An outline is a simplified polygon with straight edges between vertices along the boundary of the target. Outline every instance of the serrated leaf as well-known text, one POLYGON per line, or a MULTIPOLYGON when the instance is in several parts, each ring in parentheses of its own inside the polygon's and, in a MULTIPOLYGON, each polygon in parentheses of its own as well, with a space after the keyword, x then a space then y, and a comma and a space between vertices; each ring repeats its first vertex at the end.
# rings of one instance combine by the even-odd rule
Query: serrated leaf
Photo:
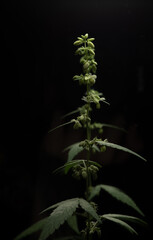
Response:
POLYGON ((62 166, 56 169, 53 173, 64 172, 66 175, 68 173, 71 168, 78 164, 83 162, 85 160, 72 160, 74 161, 70 161, 62 166))
POLYGON ((130 226, 130 225, 123 221, 119 219, 105 215, 103 215, 102 218, 105 219, 109 220, 110 221, 114 222, 128 230, 129 232, 133 234, 138 235, 138 233, 134 230, 135 229, 130 226))
POLYGON ((40 236, 39 240, 44 240, 46 239, 58 229, 68 218, 72 216, 78 206, 79 202, 79 199, 77 198, 73 198, 75 199, 69 199, 62 202, 58 205, 58 206, 51 214, 48 218, 44 226, 40 236))
POLYGON ((68 218, 67 222, 68 224, 75 233, 80 234, 79 227, 78 229, 78 224, 76 215, 71 216, 70 218, 68 218))
MULTIPOLYGON (((66 202, 70 201, 70 203, 72 199, 67 199, 69 200, 65 200, 52 205, 42 211, 40 214, 45 213, 45 212, 53 209, 59 206, 60 205, 64 204, 66 202)), ((73 198, 73 200, 77 199, 76 200, 79 198, 73 198)))
MULTIPOLYGON (((80 160, 74 160, 70 161, 62 166, 56 169, 53 173, 58 173, 62 172, 66 174, 68 173, 70 169, 74 167, 76 165, 80 164, 84 164, 88 161, 86 160, 78 159, 80 160)), ((102 167, 101 165, 96 162, 92 161, 89 160, 89 164, 95 165, 100 168, 102 167)))
POLYGON ((122 202, 123 203, 124 203, 131 207, 135 210, 140 214, 143 216, 145 215, 143 213, 132 199, 131 197, 130 197, 118 188, 117 188, 113 186, 101 184, 100 185, 96 185, 98 186, 92 188, 91 193, 89 199, 90 200, 94 197, 100 193, 101 189, 105 190, 108 193, 113 197, 122 202))
POLYGON ((32 234, 38 231, 43 229, 43 227, 45 224, 48 218, 49 217, 45 218, 37 222, 25 230, 17 236, 14 240, 19 240, 32 234))
POLYGON ((111 217, 119 219, 125 221, 136 223, 143 226, 146 226, 147 224, 145 221, 137 217, 127 215, 117 214, 104 214, 103 216, 111 217))
POLYGON ((101 220, 99 216, 96 212, 94 208, 93 208, 89 202, 84 199, 79 199, 79 203, 82 208, 94 218, 100 223, 101 223, 101 220))
POLYGON ((120 145, 104 141, 98 141, 96 142, 100 145, 109 147, 123 151, 136 156, 137 157, 145 161, 147 160, 135 152, 125 147, 120 146, 120 145))
POLYGON ((83 147, 80 146, 80 142, 79 142, 77 143, 76 143, 66 148, 64 151, 67 151, 68 149, 68 158, 67 162, 68 162, 74 159, 75 156, 79 154, 79 153, 83 151, 83 147))
POLYGON ((48 133, 50 133, 59 128, 63 127, 72 123, 74 122, 72 120, 63 124, 59 125, 56 127, 48 131, 48 133))

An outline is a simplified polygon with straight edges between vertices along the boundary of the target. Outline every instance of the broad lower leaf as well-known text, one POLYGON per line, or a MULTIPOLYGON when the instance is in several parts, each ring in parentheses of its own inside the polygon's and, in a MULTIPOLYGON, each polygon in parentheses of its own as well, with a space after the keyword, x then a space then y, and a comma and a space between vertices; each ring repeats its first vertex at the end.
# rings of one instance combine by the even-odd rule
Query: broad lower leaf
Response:
POLYGON ((79 227, 78 229, 78 224, 76 215, 71 216, 70 218, 68 218, 67 222, 68 224, 75 233, 80 234, 79 227))
POLYGON ((115 188, 117 187, 101 184, 100 185, 96 185, 98 186, 92 188, 91 193, 89 199, 90 200, 94 197, 99 194, 102 189, 104 190, 111 195, 111 196, 124 203, 136 210, 137 212, 143 216, 144 216, 143 212, 139 209, 135 202, 130 198, 132 197, 130 197, 118 188, 115 188))
POLYGON ((127 215, 117 214, 105 214, 101 217, 105 216, 106 217, 111 217, 119 219, 127 222, 131 222, 136 223, 143 226, 147 226, 147 223, 143 220, 137 217, 127 215))
POLYGON ((106 219, 115 223, 123 227, 131 233, 134 234, 138 235, 138 233, 133 229, 135 228, 133 228, 128 224, 125 222, 121 220, 110 216, 104 215, 101 217, 104 219, 106 219))
POLYGON ((66 201, 68 204, 69 200, 71 202, 73 200, 75 201, 76 200, 77 202, 78 198, 74 198, 72 199, 70 199, 62 201, 50 206, 42 211, 40 214, 44 213, 57 207, 64 204, 66 201))
POLYGON ((100 223, 101 223, 101 220, 99 216, 96 212, 94 208, 93 208, 89 202, 84 199, 79 199, 79 203, 81 207, 82 208, 88 213, 95 219, 100 223))
POLYGON ((47 221, 48 217, 46 218, 45 218, 37 222, 28 228, 17 236, 14 240, 19 240, 32 234, 39 231, 40 230, 42 230, 44 226, 47 221))
POLYGON ((73 198, 75 199, 69 199, 62 202, 58 205, 58 206, 51 214, 48 218, 44 226, 40 236, 39 240, 44 240, 46 239, 58 229, 67 219, 71 217, 76 210, 76 207, 77 209, 79 203, 79 199, 77 198, 73 198))
POLYGON ((68 161, 67 159, 68 162, 74 159, 75 156, 79 154, 79 153, 83 151, 83 147, 80 146, 80 142, 79 142, 77 143, 76 143, 66 148, 64 151, 67 151, 68 149, 68 161))
POLYGON ((123 147, 119 145, 112 143, 104 141, 97 141, 97 142, 99 145, 109 147, 123 151, 136 156, 137 157, 145 161, 147 160, 141 156, 133 151, 125 147, 123 147))

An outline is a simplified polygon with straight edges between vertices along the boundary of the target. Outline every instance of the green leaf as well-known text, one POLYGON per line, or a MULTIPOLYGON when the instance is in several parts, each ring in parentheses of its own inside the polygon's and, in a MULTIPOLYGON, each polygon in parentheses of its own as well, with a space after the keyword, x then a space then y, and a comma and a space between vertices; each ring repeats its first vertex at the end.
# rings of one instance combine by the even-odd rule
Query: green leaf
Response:
POLYGON ((102 127, 106 127, 116 129, 124 132, 127 133, 127 131, 123 128, 121 128, 117 126, 109 124, 102 123, 102 127))
POLYGON ((70 218, 68 218, 67 222, 68 224, 75 233, 80 234, 79 227, 78 229, 78 224, 76 215, 71 216, 70 218))
POLYGON ((118 214, 105 214, 102 216, 106 216, 115 218, 125 221, 136 223, 143 226, 146 226, 147 224, 145 221, 139 218, 133 216, 118 214))
POLYGON ((90 200, 94 197, 100 193, 101 189, 105 190, 108 193, 113 197, 122 202, 123 203, 124 203, 131 207, 135 210, 140 214, 143 216, 145 215, 143 213, 136 204, 131 198, 132 197, 130 197, 118 188, 115 188, 117 187, 101 184, 101 185, 97 185, 97 186, 92 188, 91 193, 89 199, 90 200))
POLYGON ((100 145, 109 147, 117 149, 128 153, 134 155, 139 158, 145 161, 147 160, 141 156, 133 151, 129 149, 113 143, 103 141, 99 141, 98 139, 97 143, 100 145))
POLYGON ((70 169, 76 165, 84 163, 82 162, 86 160, 72 160, 74 161, 70 161, 62 166, 55 170, 54 173, 60 172, 64 172, 66 175, 68 173, 70 169))
POLYGON ((73 198, 75 199, 69 199, 62 202, 58 205, 58 206, 51 214, 48 218, 44 226, 40 236, 39 240, 44 240, 46 239, 58 229, 67 219, 71 217, 76 210, 76 207, 77 209, 79 203, 79 199, 77 198, 73 198))
MULTIPOLYGON (((88 161, 87 160, 83 160, 82 159, 78 160, 74 160, 70 161, 62 166, 56 169, 53 173, 58 173, 62 172, 66 174, 68 173, 70 169, 74 167, 76 165, 80 164, 84 164, 88 161)), ((102 167, 101 165, 96 162, 92 161, 89 160, 89 164, 95 165, 100 168, 102 167)))
POLYGON ((59 206, 64 204, 66 202, 70 201, 71 203, 71 200, 76 200, 76 202, 78 198, 72 198, 74 199, 70 199, 62 201, 50 206, 42 211, 40 214, 46 213, 45 212, 53 209, 59 206))
POLYGON ((100 218, 98 214, 97 214, 95 210, 91 205, 89 202, 84 199, 79 199, 79 203, 82 208, 94 218, 100 223, 102 223, 100 218))
POLYGON ((79 108, 66 114, 61 118, 65 118, 74 114, 80 112, 80 109, 79 108))
POLYGON ((130 225, 123 221, 117 218, 116 218, 109 216, 107 214, 102 216, 103 219, 107 219, 108 220, 116 223, 128 230, 130 233, 138 235, 138 234, 130 225))
POLYGON ((67 159, 68 162, 74 159, 75 156, 79 154, 79 153, 83 151, 83 147, 80 146, 80 142, 79 142, 77 143, 76 143, 66 148, 64 151, 67 151, 68 149, 68 161, 67 159))
POLYGON ((63 127, 72 123, 73 123, 72 119, 71 121, 67 122, 56 127, 48 131, 48 133, 50 133, 59 128, 63 127))
POLYGON ((48 217, 46 218, 45 218, 37 222, 28 228, 17 236, 14 240, 19 240, 32 234, 38 231, 43 229, 43 227, 47 221, 48 217))

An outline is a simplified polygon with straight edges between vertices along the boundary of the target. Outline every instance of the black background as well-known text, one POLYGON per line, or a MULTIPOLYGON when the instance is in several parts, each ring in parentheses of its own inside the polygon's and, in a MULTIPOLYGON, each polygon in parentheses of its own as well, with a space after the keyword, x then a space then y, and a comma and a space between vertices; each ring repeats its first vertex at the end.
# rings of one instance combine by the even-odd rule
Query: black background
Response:
MULTIPOLYGON (((39 218, 39 212, 50 204, 70 197, 77 196, 77 189, 81 196, 82 190, 77 182, 69 180, 68 176, 65 181, 62 177, 52 176, 52 170, 61 165, 66 157, 62 152, 63 148, 75 141, 82 139, 82 134, 73 131, 67 127, 49 135, 47 133, 49 129, 61 123, 61 116, 79 106, 84 89, 72 81, 73 76, 80 73, 80 68, 78 58, 74 56, 75 48, 73 44, 77 36, 88 32, 90 37, 95 37, 96 51, 96 59, 98 63, 97 80, 95 88, 103 92, 106 98, 111 103, 110 107, 104 105, 99 113, 95 112, 95 117, 100 121, 118 125, 127 129, 127 134, 119 133, 114 130, 106 130, 104 133, 109 140, 126 146, 139 153, 148 159, 147 163, 125 154, 109 150, 104 155, 103 160, 97 157, 105 166, 100 174, 99 181, 117 186, 129 193, 145 213, 151 229, 152 219, 152 172, 153 168, 152 159, 152 109, 153 105, 152 98, 153 60, 153 33, 152 29, 153 19, 152 15, 153 5, 152 1, 139 0, 100 0, 82 0, 73 1, 68 0, 18 1, 6 1, 1 2, 1 68, 0 91, 1 104, 0 115, 1 122, 0 129, 0 189, 1 219, 3 224, 1 234, 5 240, 14 238, 17 234, 39 218)), ((120 207, 110 199, 110 204, 105 200, 106 208, 102 207, 103 211, 120 211, 120 207)), ((149 230, 141 235, 147 240, 149 230)))

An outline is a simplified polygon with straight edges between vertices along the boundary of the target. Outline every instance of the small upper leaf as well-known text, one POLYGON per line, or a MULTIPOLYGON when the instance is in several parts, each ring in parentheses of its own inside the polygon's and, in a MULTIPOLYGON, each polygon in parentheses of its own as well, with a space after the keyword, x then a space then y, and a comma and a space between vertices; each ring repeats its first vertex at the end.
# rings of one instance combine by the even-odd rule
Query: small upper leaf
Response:
POLYGON ((48 133, 50 133, 59 128, 63 127, 72 123, 73 123, 72 119, 71 121, 67 122, 56 127, 48 131, 48 133))
POLYGON ((68 161, 67 159, 68 162, 74 159, 74 157, 78 154, 83 151, 83 147, 80 146, 80 142, 76 143, 66 148, 64 151, 67 151, 68 149, 68 161))

